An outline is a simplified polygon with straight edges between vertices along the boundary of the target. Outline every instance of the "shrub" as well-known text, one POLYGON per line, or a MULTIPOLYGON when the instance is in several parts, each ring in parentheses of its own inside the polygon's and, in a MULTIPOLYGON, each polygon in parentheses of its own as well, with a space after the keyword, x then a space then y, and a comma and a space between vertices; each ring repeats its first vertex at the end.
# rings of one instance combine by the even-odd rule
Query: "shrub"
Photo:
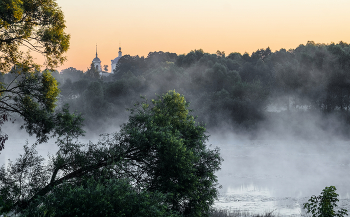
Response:
POLYGON ((22 216, 53 216, 57 217, 62 216, 120 216, 138 216, 143 217, 154 216, 159 217, 178 216, 175 212, 171 211, 165 202, 165 195, 158 192, 150 192, 138 190, 131 186, 127 181, 115 179, 97 181, 93 179, 88 179, 87 181, 79 186, 69 183, 65 183, 59 186, 55 187, 51 193, 43 197, 38 198, 35 202, 30 205, 26 210, 22 212, 22 216))
POLYGON ((342 217, 347 215, 347 210, 345 209, 341 209, 336 212, 335 210, 334 210, 337 206, 336 202, 338 202, 338 195, 339 194, 335 193, 336 187, 332 186, 328 187, 325 187, 319 196, 313 196, 309 199, 309 203, 304 203, 304 204, 303 208, 307 210, 307 213, 311 213, 313 217, 334 217, 332 216, 342 217))

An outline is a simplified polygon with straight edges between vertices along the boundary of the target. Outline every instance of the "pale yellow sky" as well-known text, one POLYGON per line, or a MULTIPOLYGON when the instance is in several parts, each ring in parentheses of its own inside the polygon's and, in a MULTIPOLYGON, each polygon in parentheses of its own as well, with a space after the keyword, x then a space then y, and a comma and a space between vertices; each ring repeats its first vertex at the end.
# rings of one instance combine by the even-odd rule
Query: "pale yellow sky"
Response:
POLYGON ((67 31, 71 35, 70 50, 66 53, 68 60, 59 70, 70 67, 74 67, 85 71, 95 56, 95 45, 98 44, 98 55, 104 65, 108 65, 110 70, 111 60, 118 56, 119 43, 121 43, 123 54, 146 56, 150 52, 156 51, 173 52, 180 54, 187 53, 195 49, 201 49, 209 53, 214 53, 218 50, 223 51, 227 54, 232 52, 251 53, 257 49, 269 47, 274 51, 283 48, 294 48, 311 40, 317 43, 327 43, 343 41, 349 42, 350 32, 350 14, 348 10, 350 6, 350 0, 214 0, 179 0, 175 1, 163 0, 101 0, 97 1, 89 0, 56 0, 65 15, 67 31))

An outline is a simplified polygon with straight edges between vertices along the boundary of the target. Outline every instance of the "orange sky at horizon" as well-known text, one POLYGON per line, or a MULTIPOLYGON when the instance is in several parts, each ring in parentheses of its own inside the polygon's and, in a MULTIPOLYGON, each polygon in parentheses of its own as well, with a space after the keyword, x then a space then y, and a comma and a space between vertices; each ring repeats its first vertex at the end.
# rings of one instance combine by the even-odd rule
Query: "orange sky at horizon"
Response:
POLYGON ((74 67, 80 70, 86 71, 95 56, 95 47, 98 43, 98 56, 101 60, 103 65, 108 65, 109 72, 111 68, 111 60, 118 56, 119 42, 121 46, 123 54, 146 56, 150 52, 156 51, 171 52, 179 54, 184 54, 196 49, 201 49, 209 53, 214 53, 218 50, 223 51, 227 54, 232 52, 251 53, 258 49, 270 47, 273 52, 282 48, 289 49, 313 40, 317 43, 328 43, 342 41, 349 42, 350 30, 347 26, 350 20, 350 14, 348 10, 350 6, 350 0, 310 0, 306 1, 296 0, 267 0, 263 1, 259 0, 184 0, 170 1, 150 0, 146 1, 138 0, 119 1, 113 0, 56 0, 65 15, 67 28, 66 32, 71 35, 70 48, 66 54, 67 60, 63 66, 58 67, 58 71, 70 67, 74 67))

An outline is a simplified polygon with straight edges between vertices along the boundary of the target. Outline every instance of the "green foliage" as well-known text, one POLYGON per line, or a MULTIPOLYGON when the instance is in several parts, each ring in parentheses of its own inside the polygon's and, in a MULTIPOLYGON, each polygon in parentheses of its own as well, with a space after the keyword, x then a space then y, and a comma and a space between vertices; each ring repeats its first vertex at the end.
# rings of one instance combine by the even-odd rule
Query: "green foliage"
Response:
POLYGON ((62 138, 67 143, 72 141, 72 140, 84 135, 84 131, 82 130, 83 124, 83 120, 84 120, 80 114, 77 114, 73 113, 73 114, 69 113, 69 108, 68 104, 67 104, 62 107, 62 112, 57 114, 55 118, 55 124, 56 126, 54 132, 53 137, 57 135, 58 137, 58 141, 59 143, 62 138))
MULTIPOLYGON (((87 179, 104 180, 116 180, 127 179, 132 186, 136 188, 140 195, 140 204, 157 204, 155 211, 161 213, 166 209, 184 216, 208 216, 210 208, 218 194, 217 188, 218 184, 215 172, 220 169, 221 160, 218 148, 210 149, 205 144, 207 138, 204 127, 196 123, 194 117, 189 114, 188 105, 183 96, 174 91, 170 91, 148 104, 147 100, 136 104, 135 108, 131 110, 131 114, 127 123, 121 126, 120 132, 110 135, 106 135, 96 144, 91 143, 85 144, 75 142, 71 139, 83 134, 79 127, 82 120, 79 116, 71 117, 68 112, 68 108, 64 109, 59 119, 66 127, 60 128, 56 131, 60 137, 58 141, 59 150, 46 167, 42 165, 42 160, 33 154, 31 164, 25 164, 23 155, 7 170, 3 167, 0 174, 0 191, 7 211, 17 211, 21 212, 36 204, 44 203, 46 197, 50 202, 54 197, 56 187, 59 195, 65 195, 59 190, 61 185, 66 195, 74 194, 76 188, 87 194, 92 191, 88 185, 84 185, 87 179), (17 178, 33 167, 40 168, 36 174, 38 182, 33 186, 30 179, 26 179, 27 185, 21 185, 17 178), (153 196, 161 200, 155 199, 156 203, 146 201, 153 196), (63 186, 72 186, 67 189, 63 186), (53 194, 52 198, 47 196, 53 194)), ((75 197, 67 197, 65 204, 74 204, 70 200, 75 197)), ((129 203, 128 209, 133 206, 138 203, 129 203)), ((69 211, 74 212, 78 203, 69 211)), ((103 181, 106 188, 110 185, 103 181)), ((92 203, 92 199, 85 204, 92 203)), ((117 203, 125 200, 120 199, 117 203)), ((107 198, 103 203, 108 202, 107 198)))
POLYGON ((63 80, 66 81, 68 80, 66 79, 70 79, 73 83, 74 82, 78 81, 82 79, 84 74, 83 75, 83 71, 75 69, 76 68, 70 67, 69 68, 62 70, 60 74, 63 80))
POLYGON ((86 115, 86 125, 96 127, 96 121, 104 122, 112 117, 118 120, 125 119, 125 107, 131 107, 141 94, 151 98, 156 93, 162 93, 175 88, 180 93, 185 95, 191 102, 199 121, 205 122, 209 128, 227 125, 239 130, 255 129, 267 116, 274 115, 266 111, 267 106, 272 102, 282 109, 296 111, 300 108, 311 113, 319 111, 347 116, 350 110, 350 61, 350 45, 343 42, 327 44, 319 44, 311 42, 289 50, 283 49, 273 52, 269 48, 259 49, 251 54, 232 53, 224 56, 222 51, 217 54, 209 54, 200 49, 181 55, 163 52, 152 52, 146 57, 125 55, 119 60, 115 74, 109 77, 111 82, 100 82, 102 92, 99 104, 99 108, 86 106, 80 106, 88 101, 83 97, 83 92, 90 88, 88 84, 78 90, 79 83, 75 82, 61 88, 67 88, 66 95, 62 96, 63 101, 70 103, 73 108, 86 115))
POLYGON ((31 135, 35 134, 37 138, 37 142, 41 143, 46 142, 49 138, 49 134, 53 132, 53 136, 60 136, 72 133, 75 133, 80 135, 84 132, 81 130, 83 123, 83 119, 81 115, 73 114, 69 113, 69 107, 67 104, 62 107, 62 112, 57 111, 56 113, 47 112, 41 109, 36 102, 32 101, 29 97, 26 97, 24 103, 26 107, 22 114, 23 119, 25 121, 21 128, 25 128, 27 132, 31 135))
POLYGON ((182 67, 187 67, 195 63, 201 59, 204 55, 204 51, 201 49, 192 51, 189 53, 185 55, 180 55, 177 60, 176 63, 178 65, 182 67))
POLYGON ((91 63, 90 68, 85 72, 87 73, 85 73, 88 78, 93 79, 95 80, 100 78, 100 76, 99 72, 96 68, 94 64, 95 63, 91 63))
POLYGON ((34 63, 30 54, 25 55, 20 47, 25 47, 32 51, 40 53, 46 57, 46 66, 51 69, 59 64, 62 64, 65 59, 66 58, 61 55, 68 50, 70 36, 64 32, 65 27, 65 20, 62 12, 54 0, 41 0, 43 1, 29 0, 24 1, 18 0, 5 0, 0 2, 0 71, 5 72, 15 65, 19 66, 25 71, 30 70, 37 65, 34 63))
POLYGON ((146 72, 150 69, 152 69, 151 70, 155 68, 160 64, 167 62, 172 62, 176 61, 177 55, 178 54, 173 53, 158 51, 160 52, 150 52, 146 58, 143 57, 126 55, 122 56, 118 62, 118 63, 114 72, 115 73, 114 78, 118 79, 122 78, 125 74, 130 73, 131 73, 136 76, 138 76, 146 72))
POLYGON ((70 183, 64 183, 54 188, 51 193, 43 197, 37 199, 36 203, 32 203, 30 207, 23 211, 21 216, 50 216, 54 217, 67 216, 92 216, 90 217, 101 216, 109 217, 116 216, 135 216, 146 217, 150 216, 159 217, 172 217, 179 216, 166 205, 165 200, 165 195, 158 192, 154 192, 140 191, 131 186, 128 181, 114 179, 104 180, 100 180, 88 179, 78 186, 70 183))
POLYGON ((189 115, 188 106, 183 96, 174 91, 170 91, 158 97, 158 100, 153 100, 151 105, 146 101, 138 104, 136 109, 131 110, 132 114, 127 124, 123 125, 120 135, 128 145, 142 151, 132 159, 146 164, 148 168, 144 171, 148 175, 143 179, 142 172, 136 180, 142 183, 145 188, 151 191, 159 191, 167 195, 167 202, 171 204, 172 209, 177 211, 186 216, 207 216, 210 208, 217 196, 217 179, 214 174, 220 167, 221 160, 218 149, 209 150, 204 143, 207 139, 204 127, 195 123, 194 117, 189 115))
POLYGON ((47 141, 51 132, 60 127, 58 117, 60 113, 54 111, 59 93, 58 84, 57 82, 50 72, 46 71, 42 73, 21 73, 21 70, 10 72, 15 75, 10 84, 3 85, 0 91, 0 114, 4 115, 4 117, 10 116, 16 114, 23 118, 24 124, 20 127, 25 129, 31 135, 35 134, 39 143, 47 141))
MULTIPOLYGON (((9 72, 6 76, 9 80, 4 79, 0 84, 0 103, 1 125, 10 118, 7 117, 15 114, 21 116, 25 122, 21 128, 25 128, 30 135, 36 134, 39 142, 45 142, 48 138, 48 134, 54 130, 56 126, 54 110, 56 106, 57 98, 60 92, 57 81, 47 69, 40 75, 40 66, 33 61, 32 52, 36 52, 43 55, 46 59, 45 66, 52 71, 53 68, 64 62, 66 58, 62 54, 68 50, 70 36, 64 32, 65 24, 63 13, 54 0, 41 0, 43 1, 29 0, 24 1, 18 0, 5 0, 0 2, 0 70, 3 74, 9 72), (27 53, 23 53, 24 48, 28 49, 27 53)), ((0 135, 0 151, 4 146, 4 141, 7 135, 0 135)))
POLYGON ((54 125, 53 136, 58 136, 57 143, 60 149, 57 157, 52 157, 52 165, 45 165, 45 160, 43 157, 39 156, 36 150, 37 144, 33 144, 30 148, 27 143, 24 147, 24 152, 14 163, 10 161, 7 168, 2 166, 0 170, 0 197, 2 199, 0 207, 3 207, 0 212, 7 213, 5 212, 20 210, 21 205, 37 194, 58 176, 57 166, 63 167, 62 163, 69 163, 61 161, 65 158, 64 152, 75 151, 76 147, 72 141, 84 133, 81 129, 83 120, 80 115, 69 113, 68 105, 65 105, 60 112, 50 119, 52 125, 54 125))
POLYGON ((58 95, 60 91, 58 88, 58 84, 55 78, 50 73, 46 71, 47 72, 42 73, 42 81, 41 79, 42 87, 43 99, 43 103, 48 111, 53 112, 56 105, 55 103, 57 100, 58 95))
POLYGON ((0 199, 1 197, 0 206, 1 207, 0 213, 6 213, 10 211, 17 211, 15 204, 25 198, 30 197, 34 195, 42 188, 47 184, 47 180, 49 177, 49 172, 45 168, 44 161, 45 159, 43 157, 39 156, 36 150, 36 145, 32 145, 30 148, 27 143, 24 147, 24 153, 14 162, 9 161, 8 167, 5 169, 4 165, 0 169, 0 181, 1 185, 0 192, 0 199))
POLYGON ((311 213, 313 217, 335 217, 333 216, 342 217, 347 216, 347 210, 345 209, 341 209, 337 211, 334 209, 338 206, 337 205, 338 200, 339 202, 338 195, 335 191, 337 190, 336 189, 334 186, 326 187, 325 187, 319 196, 312 196, 308 201, 310 202, 304 204, 303 208, 307 210, 307 213, 311 213))

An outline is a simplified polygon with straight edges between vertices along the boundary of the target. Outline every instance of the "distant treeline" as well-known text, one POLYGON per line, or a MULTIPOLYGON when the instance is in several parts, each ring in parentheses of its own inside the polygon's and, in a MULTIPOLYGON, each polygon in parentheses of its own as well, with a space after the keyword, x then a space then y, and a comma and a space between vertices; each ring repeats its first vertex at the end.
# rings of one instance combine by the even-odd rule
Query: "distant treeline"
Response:
POLYGON ((72 68, 67 69, 56 75, 57 80, 61 83, 61 103, 69 103, 71 108, 84 114, 87 126, 96 126, 96 121, 115 120, 127 116, 126 108, 130 108, 139 99, 140 95, 150 98, 154 98, 154 94, 161 94, 169 90, 175 90, 184 95, 190 103, 195 115, 210 128, 225 125, 235 126, 244 129, 252 129, 266 117, 268 105, 278 106, 286 111, 302 111, 330 113, 340 113, 348 117, 350 102, 350 45, 344 42, 327 44, 317 44, 310 41, 305 45, 300 45, 294 49, 287 50, 283 49, 273 52, 269 48, 257 50, 251 54, 231 53, 227 55, 223 52, 218 50, 216 54, 205 53, 202 49, 192 51, 187 54, 178 55, 174 53, 162 52, 150 52, 147 57, 125 55, 120 60, 113 75, 99 79, 92 67, 86 72, 79 71, 72 68))

